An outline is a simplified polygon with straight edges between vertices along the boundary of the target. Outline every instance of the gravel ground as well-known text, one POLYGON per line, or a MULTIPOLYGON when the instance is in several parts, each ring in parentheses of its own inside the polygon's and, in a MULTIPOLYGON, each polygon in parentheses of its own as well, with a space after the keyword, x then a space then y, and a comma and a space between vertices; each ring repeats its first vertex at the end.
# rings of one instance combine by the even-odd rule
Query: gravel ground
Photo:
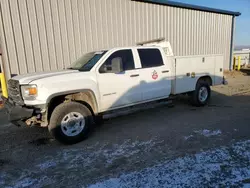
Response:
POLYGON ((88 140, 72 146, 65 146, 58 143, 48 134, 46 129, 34 127, 30 128, 23 127, 19 128, 8 123, 3 112, 0 112, 0 187, 80 187, 191 187, 227 187, 231 186, 240 187, 250 187, 250 115, 250 94, 249 90, 250 76, 246 75, 226 75, 230 81, 228 86, 213 87, 212 99, 207 107, 199 108, 189 106, 187 97, 179 97, 175 102, 173 108, 163 104, 157 107, 107 120, 103 125, 98 127, 88 140), (236 88, 245 88, 240 90, 236 88))

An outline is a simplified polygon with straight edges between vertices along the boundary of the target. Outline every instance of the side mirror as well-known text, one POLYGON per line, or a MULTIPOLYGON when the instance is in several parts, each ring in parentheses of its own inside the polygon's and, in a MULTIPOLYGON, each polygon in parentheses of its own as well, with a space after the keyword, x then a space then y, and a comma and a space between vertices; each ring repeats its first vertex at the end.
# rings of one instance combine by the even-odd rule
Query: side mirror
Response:
POLYGON ((118 57, 114 58, 113 58, 111 62, 112 72, 114 73, 118 73, 123 72, 123 69, 122 58, 118 57))

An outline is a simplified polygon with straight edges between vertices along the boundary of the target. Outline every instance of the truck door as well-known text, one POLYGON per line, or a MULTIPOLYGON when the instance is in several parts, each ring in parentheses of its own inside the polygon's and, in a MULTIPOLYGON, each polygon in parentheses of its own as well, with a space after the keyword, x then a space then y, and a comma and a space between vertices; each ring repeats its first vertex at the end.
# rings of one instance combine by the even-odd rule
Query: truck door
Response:
POLYGON ((171 82, 169 68, 166 64, 164 57, 161 54, 165 52, 161 52, 159 48, 144 48, 140 49, 140 48, 136 51, 138 51, 139 58, 141 63, 140 75, 141 81, 142 99, 145 100, 150 100, 154 99, 167 97, 170 95, 171 89, 171 82))
POLYGON ((103 111, 127 105, 138 102, 142 100, 140 85, 140 76, 139 71, 136 66, 133 55, 133 51, 130 49, 122 49, 124 50, 119 50, 112 53, 97 70, 97 74, 100 96, 100 107, 101 111, 103 111), (122 71, 118 72, 114 69, 115 69, 117 63, 122 65, 121 66, 122 71))

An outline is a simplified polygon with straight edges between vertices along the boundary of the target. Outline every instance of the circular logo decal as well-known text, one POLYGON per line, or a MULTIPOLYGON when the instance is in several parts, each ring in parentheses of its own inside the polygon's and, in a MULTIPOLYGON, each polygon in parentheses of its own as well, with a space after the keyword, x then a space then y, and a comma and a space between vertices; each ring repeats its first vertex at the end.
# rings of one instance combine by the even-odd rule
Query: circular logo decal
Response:
POLYGON ((158 77, 158 73, 154 70, 152 74, 152 79, 156 80, 158 77))

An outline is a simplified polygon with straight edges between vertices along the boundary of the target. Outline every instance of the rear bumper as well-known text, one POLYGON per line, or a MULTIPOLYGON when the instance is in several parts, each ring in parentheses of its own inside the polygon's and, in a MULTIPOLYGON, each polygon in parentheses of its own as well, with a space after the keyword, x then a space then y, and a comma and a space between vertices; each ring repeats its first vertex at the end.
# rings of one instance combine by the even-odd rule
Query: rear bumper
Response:
POLYGON ((15 125, 19 126, 21 125, 25 125, 24 121, 28 119, 33 116, 34 110, 35 109, 30 109, 22 106, 16 105, 10 101, 6 98, 3 97, 4 104, 4 108, 7 114, 8 118, 9 121, 15 125))

